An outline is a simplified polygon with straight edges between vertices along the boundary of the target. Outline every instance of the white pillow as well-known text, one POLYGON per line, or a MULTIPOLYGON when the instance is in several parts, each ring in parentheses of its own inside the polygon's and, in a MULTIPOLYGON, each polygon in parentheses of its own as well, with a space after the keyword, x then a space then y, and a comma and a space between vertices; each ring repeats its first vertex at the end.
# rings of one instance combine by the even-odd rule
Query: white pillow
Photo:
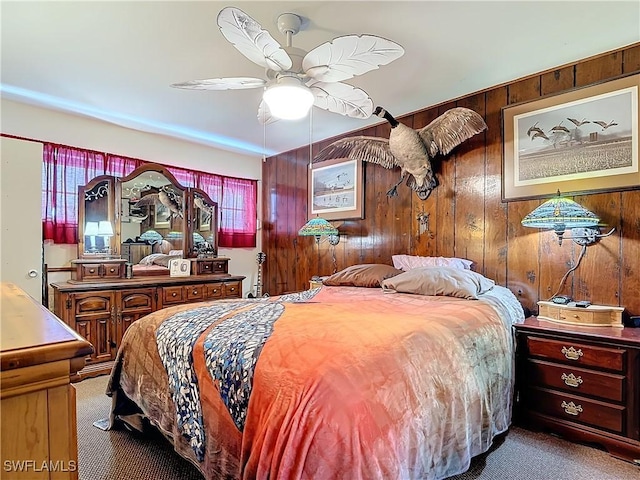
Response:
POLYGON ((410 255, 393 255, 392 260, 394 267, 406 271, 416 268, 423 267, 445 267, 456 268, 466 270, 470 270, 473 262, 469 260, 457 258, 437 257, 414 256, 410 255))

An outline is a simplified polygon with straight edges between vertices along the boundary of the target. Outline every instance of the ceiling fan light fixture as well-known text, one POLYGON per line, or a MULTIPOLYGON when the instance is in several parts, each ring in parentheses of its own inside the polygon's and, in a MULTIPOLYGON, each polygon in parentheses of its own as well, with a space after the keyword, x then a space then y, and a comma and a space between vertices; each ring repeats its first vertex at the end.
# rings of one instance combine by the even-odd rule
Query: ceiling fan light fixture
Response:
POLYGON ((314 96, 308 87, 307 87, 298 79, 294 77, 282 77, 277 80, 277 83, 267 87, 263 95, 263 99, 269 108, 271 115, 277 118, 289 120, 295 120, 300 119, 306 116, 313 105, 314 101, 314 96))

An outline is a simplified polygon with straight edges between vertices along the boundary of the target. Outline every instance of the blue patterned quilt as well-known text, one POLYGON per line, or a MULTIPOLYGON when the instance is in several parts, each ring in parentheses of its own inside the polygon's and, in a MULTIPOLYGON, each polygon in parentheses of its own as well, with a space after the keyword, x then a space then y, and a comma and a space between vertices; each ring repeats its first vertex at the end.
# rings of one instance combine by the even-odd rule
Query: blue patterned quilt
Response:
POLYGON ((273 326, 284 310, 284 303, 296 303, 309 301, 319 290, 311 290, 267 299, 260 299, 216 302, 180 312, 166 319, 156 330, 156 339, 159 353, 168 375, 169 386, 176 409, 177 424, 180 430, 189 440, 198 460, 203 460, 205 448, 205 437, 199 388, 193 364, 193 349, 202 334, 210 328, 204 340, 204 360, 213 382, 218 385, 221 397, 238 429, 243 430, 251 392, 254 370, 263 346, 273 331, 273 326))

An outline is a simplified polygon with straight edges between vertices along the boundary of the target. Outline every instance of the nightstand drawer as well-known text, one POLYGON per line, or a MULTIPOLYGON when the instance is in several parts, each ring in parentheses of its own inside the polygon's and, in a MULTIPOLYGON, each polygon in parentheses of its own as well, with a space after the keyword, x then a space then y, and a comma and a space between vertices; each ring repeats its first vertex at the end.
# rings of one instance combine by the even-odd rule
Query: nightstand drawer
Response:
POLYGON ((581 397, 544 389, 530 388, 525 393, 526 397, 525 404, 528 409, 558 418, 596 427, 617 433, 623 433, 625 417, 625 407, 588 399, 581 397))
POLYGON ((595 371, 564 365, 554 364, 536 360, 529 360, 527 367, 527 377, 529 384, 572 392, 581 395, 588 395, 615 402, 623 402, 625 376, 595 371))
POLYGON ((626 350, 622 349, 612 349, 584 344, 569 340, 565 341, 560 341, 537 337, 529 336, 526 340, 529 355, 531 356, 549 359, 577 365, 589 366, 616 371, 622 371, 625 361, 626 350))

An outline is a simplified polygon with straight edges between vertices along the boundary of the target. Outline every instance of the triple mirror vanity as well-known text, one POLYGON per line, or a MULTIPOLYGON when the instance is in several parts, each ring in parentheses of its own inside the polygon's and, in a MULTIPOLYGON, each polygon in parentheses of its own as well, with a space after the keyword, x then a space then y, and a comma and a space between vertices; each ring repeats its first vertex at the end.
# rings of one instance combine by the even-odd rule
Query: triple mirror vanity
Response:
POLYGON ((242 298, 242 276, 229 275, 228 270, 229 258, 218 257, 218 206, 203 190, 181 186, 169 171, 160 165, 146 164, 125 177, 99 176, 78 190, 78 259, 72 261, 71 280, 51 284, 54 291, 54 308, 56 315, 93 344, 95 352, 87 360, 87 366, 79 374, 80 378, 109 372, 124 332, 132 322, 151 312, 173 305, 226 298, 242 298), (175 271, 176 265, 180 265, 182 272, 175 271))

